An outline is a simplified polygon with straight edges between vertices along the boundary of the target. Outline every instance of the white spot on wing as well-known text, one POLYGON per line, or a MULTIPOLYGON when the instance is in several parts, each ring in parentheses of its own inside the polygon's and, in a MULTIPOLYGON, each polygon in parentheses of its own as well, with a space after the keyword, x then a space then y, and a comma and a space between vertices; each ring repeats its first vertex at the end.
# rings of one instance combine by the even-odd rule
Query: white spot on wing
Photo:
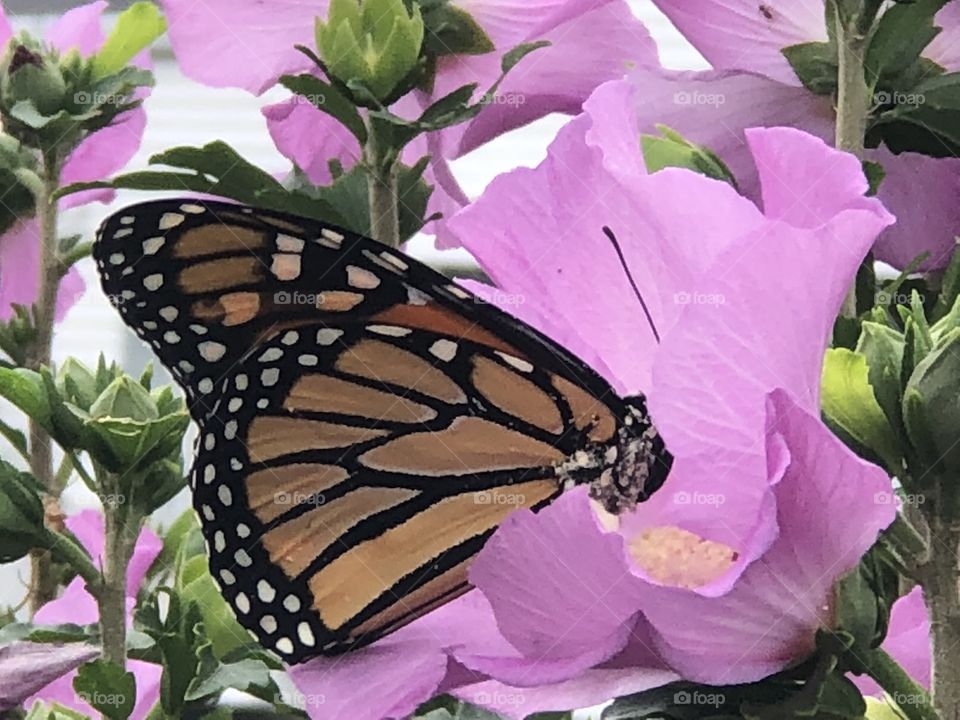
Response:
POLYGON ((167 212, 161 217, 158 224, 158 228, 161 230, 168 230, 178 226, 184 222, 185 216, 181 214, 167 212))
POLYGON ((458 347, 457 343, 453 341, 445 339, 441 339, 434 342, 430 349, 431 354, 443 361, 448 362, 452 360, 456 355, 458 347))

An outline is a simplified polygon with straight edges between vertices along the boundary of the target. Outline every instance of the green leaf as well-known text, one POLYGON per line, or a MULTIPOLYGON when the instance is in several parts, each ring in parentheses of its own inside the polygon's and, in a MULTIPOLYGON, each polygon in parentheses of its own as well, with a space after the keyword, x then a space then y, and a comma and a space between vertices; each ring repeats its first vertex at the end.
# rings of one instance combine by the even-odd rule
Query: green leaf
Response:
POLYGON ((663 137, 649 134, 641 134, 641 147, 647 169, 651 174, 669 167, 675 167, 689 169, 711 178, 721 180, 737 187, 735 180, 730 170, 717 155, 707 148, 696 144, 684 138, 681 134, 665 125, 659 124, 657 126, 663 137))
POLYGON ((511 71, 521 60, 531 53, 537 50, 551 45, 551 41, 540 41, 523 43, 516 46, 503 55, 501 62, 501 72, 505 75, 511 71))
POLYGON ((21 431, 12 427, 0 419, 0 433, 17 451, 24 459, 29 459, 26 435, 21 431))
POLYGON ((165 190, 180 192, 189 191, 213 194, 232 199, 242 203, 316 219, 332 224, 348 227, 342 215, 322 198, 302 192, 288 190, 271 175, 245 160, 231 147, 220 140, 201 147, 180 147, 152 156, 149 163, 177 168, 173 171, 142 171, 121 175, 108 182, 77 183, 62 189, 56 194, 57 198, 76 192, 90 189, 109 188, 156 191, 165 190))
POLYGON ((495 49, 495 45, 481 25, 466 11, 451 3, 446 3, 422 11, 425 28, 424 44, 428 53, 438 57, 449 55, 477 55, 489 53, 495 49))
POLYGON ((838 63, 836 46, 826 42, 810 42, 798 44, 784 48, 781 51, 790 64, 801 83, 809 90, 818 95, 833 95, 837 89, 838 63))
POLYGON ((867 320, 862 323, 860 336, 855 352, 865 357, 868 367, 868 381, 878 402, 895 433, 903 437, 901 371, 902 367, 905 342, 903 334, 886 325, 867 320))
POLYGON ((870 41, 865 58, 865 70, 867 79, 871 86, 883 76, 893 75, 904 71, 918 60, 923 50, 939 33, 941 29, 934 26, 934 17, 947 0, 918 0, 909 4, 897 4, 884 12, 870 41))
POLYGON ((430 131, 442 129, 458 123, 477 114, 471 111, 469 104, 472 97, 478 86, 474 83, 460 87, 439 99, 426 108, 417 122, 422 129, 430 131))
MULTIPOLYGON (((935 306, 930 314, 930 320, 936 322, 942 318, 953 309, 960 294, 960 252, 957 252, 956 244, 943 277, 935 306)), ((955 243, 960 242, 960 238, 955 238, 955 243)))
POLYGON ((112 720, 126 720, 132 712, 136 701, 136 683, 133 673, 125 670, 118 664, 100 659, 81 666, 73 682, 73 686, 79 698, 99 711, 103 716, 112 720))
POLYGON ((886 171, 881 163, 865 160, 862 163, 864 174, 868 182, 868 187, 867 196, 875 196, 882 182, 886 175, 886 171))
POLYGON ((882 112, 875 118, 868 132, 869 146, 875 146, 881 139, 894 153, 917 152, 936 157, 952 157, 960 153, 960 73, 946 73, 926 79, 901 97, 891 97, 891 101, 896 101, 893 107, 882 112))
POLYGON ((112 30, 106 40, 92 60, 94 78, 102 78, 120 71, 138 54, 166 31, 166 21, 156 6, 149 2, 137 2, 120 14, 112 30))
POLYGON ((275 686, 270 675, 270 668, 261 660, 249 658, 232 663, 217 664, 212 672, 197 677, 187 690, 186 701, 193 701, 213 697, 217 698, 228 688, 252 694, 260 697, 275 686))
POLYGON ((821 383, 822 398, 821 403, 823 412, 830 424, 837 426, 858 443, 876 453, 893 472, 900 469, 902 465, 896 438, 874 394, 869 382, 869 371, 865 356, 840 348, 827 350, 825 358, 821 383))
POLYGON ((280 78, 280 84, 293 92, 298 96, 307 100, 318 109, 334 118, 350 131, 357 139, 361 145, 365 144, 367 139, 367 132, 363 119, 352 102, 331 85, 308 73, 297 75, 285 75, 280 78))
POLYGON ((53 429, 51 418, 51 411, 43 381, 39 373, 29 370, 20 368, 14 369, 0 368, 0 395, 16 406, 28 416, 42 426, 48 432, 52 433, 53 429))

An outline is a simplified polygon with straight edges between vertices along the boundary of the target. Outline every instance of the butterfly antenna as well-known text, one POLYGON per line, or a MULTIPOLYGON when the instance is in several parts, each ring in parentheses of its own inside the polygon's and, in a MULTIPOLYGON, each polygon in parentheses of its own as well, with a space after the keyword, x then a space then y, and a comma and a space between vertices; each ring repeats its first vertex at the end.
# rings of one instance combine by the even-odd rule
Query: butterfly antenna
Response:
POLYGON ((611 242, 617 254, 620 263, 641 306, 655 338, 658 344, 660 341, 660 337, 650 312, 636 283, 630 271, 621 248, 612 230, 608 226, 603 226, 602 230, 611 242))

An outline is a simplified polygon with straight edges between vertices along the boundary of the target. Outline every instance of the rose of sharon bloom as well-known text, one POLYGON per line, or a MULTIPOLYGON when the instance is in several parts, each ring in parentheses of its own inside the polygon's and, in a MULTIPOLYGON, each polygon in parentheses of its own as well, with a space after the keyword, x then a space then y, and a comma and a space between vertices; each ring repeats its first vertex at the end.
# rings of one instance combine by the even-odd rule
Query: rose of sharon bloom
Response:
MULTIPOLYGON (((139 148, 146 122, 145 112, 141 107, 123 114, 114 124, 91 135, 68 158, 62 170, 62 184, 98 180, 111 176, 127 164, 139 148)), ((8 320, 13 314, 12 304, 31 305, 36 299, 40 261, 39 228, 34 219, 20 221, 0 237, 0 320, 8 320)), ((102 15, 109 3, 101 0, 68 11, 53 24, 44 39, 62 52, 75 48, 84 56, 92 55, 102 44, 106 37, 101 27, 102 15)), ((57 300, 57 320, 61 319, 84 291, 84 283, 75 269, 71 269, 60 284, 57 300)), ((91 191, 66 196, 59 204, 63 209, 94 201, 109 201, 113 195, 112 191, 91 191)), ((1 6, 0 9, 0 45, 4 46, 15 33, 1 6)), ((134 62, 145 67, 149 61, 145 54, 134 62)))
MULTIPOLYGON (((802 129, 833 143, 834 115, 830 97, 815 96, 804 88, 780 50, 795 44, 827 40, 824 0, 772 0, 759 7, 755 0, 653 0, 715 69, 702 72, 670 72, 650 66, 638 68, 632 79, 642 91, 635 109, 643 132, 654 132, 654 123, 666 123, 690 139, 713 148, 730 167, 747 197, 759 199, 758 178, 744 134, 745 127, 783 125, 802 129)), ((877 258, 902 269, 923 252, 930 252, 923 268, 943 268, 949 261, 960 226, 960 208, 954 200, 960 188, 960 159, 937 159, 914 153, 894 155, 882 147, 866 151, 866 158, 881 163, 887 172, 877 195, 898 221, 881 235, 874 248, 877 258), (921 197, 914 191, 921 183, 925 189, 921 197)), ((923 53, 949 71, 960 70, 960 9, 952 2, 940 11, 935 20, 944 30, 923 53)))
MULTIPOLYGON (((436 185, 428 215, 438 211, 449 215, 467 201, 445 163, 506 132, 553 112, 576 113, 597 84, 623 76, 629 65, 658 63, 655 45, 643 25, 633 16, 625 0, 452 0, 471 14, 493 40, 496 50, 482 56, 449 56, 440 60, 433 91, 405 98, 392 110, 412 119, 432 102, 463 85, 478 83, 477 98, 499 78, 501 56, 523 42, 548 40, 553 44, 524 58, 508 75, 496 98, 473 121, 432 135, 430 147, 420 138, 404 156, 410 164, 429 151, 434 164, 426 179, 436 185)), ((327 0, 263 3, 258 0, 162 0, 174 51, 185 74, 208 85, 240 87, 259 94, 275 84, 281 75, 312 70, 313 64, 292 46, 298 44, 313 45, 313 17, 327 15, 327 0)), ((263 108, 271 135, 279 151, 305 171, 314 184, 330 183, 329 161, 336 158, 349 169, 361 155, 357 140, 335 120, 298 98, 263 108)))
POLYGON ((646 175, 638 146, 633 85, 622 80, 602 85, 585 104, 585 112, 563 128, 540 167, 517 170, 494 179, 481 198, 450 221, 450 227, 501 290, 490 297, 525 298, 507 307, 588 361, 622 393, 646 392, 652 416, 676 462, 664 487, 634 512, 603 523, 592 510, 584 488, 567 494, 536 514, 521 510, 510 516, 473 562, 470 579, 491 605, 501 634, 527 661, 460 652, 459 661, 513 687, 563 680, 621 654, 638 627, 651 635, 651 647, 684 678, 719 684, 751 681, 779 670, 811 649, 816 628, 832 623, 831 585, 858 561, 894 515, 872 498, 891 486, 885 471, 853 455, 819 420, 819 385, 823 353, 843 296, 874 239, 893 220, 878 200, 864 197, 867 187, 858 160, 805 133, 787 128, 747 130, 746 137, 759 179, 763 211, 725 184, 679 168, 646 175), (610 242, 601 230, 612 229, 660 336, 658 344, 610 242), (558 672, 531 673, 532 662, 558 672))
MULTIPOLYGON (((96 601, 86 588, 84 579, 76 576, 65 589, 61 596, 40 608, 34 617, 34 623, 40 625, 70 623, 83 625, 96 623, 100 620, 96 601)), ((162 540, 148 528, 144 527, 138 538, 134 552, 127 569, 126 603, 127 607, 127 624, 131 623, 137 594, 147 572, 162 548, 162 540)), ((127 669, 135 675, 137 698, 131 720, 143 720, 158 700, 162 668, 156 664, 135 660, 128 660, 127 669)), ((66 524, 97 564, 101 565, 104 546, 104 518, 98 511, 88 510, 67 518, 66 524)), ((72 685, 76 672, 64 676, 49 684, 24 704, 27 708, 36 700, 59 703, 65 706, 95 716, 95 710, 78 697, 72 685)))
POLYGON ((874 493, 891 485, 883 472, 851 455, 816 418, 817 390, 823 348, 837 307, 871 241, 891 220, 878 201, 861 197, 867 188, 857 161, 791 129, 752 131, 749 138, 764 172, 764 213, 725 184, 675 169, 647 176, 638 149, 632 87, 625 81, 599 87, 578 117, 562 130, 540 168, 519 170, 495 180, 482 199, 452 220, 452 228, 505 292, 471 284, 494 303, 508 297, 508 308, 587 360, 623 394, 647 389, 668 443, 678 448, 674 475, 654 499, 618 521, 596 516, 583 489, 571 491, 537 514, 515 513, 477 558, 472 579, 480 587, 370 646, 337 658, 319 658, 289 670, 311 717, 403 718, 432 694, 447 692, 516 719, 534 712, 585 707, 678 679, 665 660, 692 675, 704 672, 669 628, 689 623, 682 609, 700 601, 710 607, 702 622, 728 620, 726 630, 710 628, 717 656, 744 652, 743 675, 770 672, 807 650, 817 624, 831 620, 822 608, 828 589, 892 519, 890 508, 871 503, 874 493), (605 224, 616 233, 663 339, 658 346, 602 228, 605 224), (844 531, 820 505, 860 513, 844 531), (786 574, 798 591, 789 608, 779 574, 786 574), (656 614, 658 601, 677 614, 665 620, 656 614), (796 188, 810 192, 801 203, 796 188), (750 648, 768 630, 770 638, 750 648))

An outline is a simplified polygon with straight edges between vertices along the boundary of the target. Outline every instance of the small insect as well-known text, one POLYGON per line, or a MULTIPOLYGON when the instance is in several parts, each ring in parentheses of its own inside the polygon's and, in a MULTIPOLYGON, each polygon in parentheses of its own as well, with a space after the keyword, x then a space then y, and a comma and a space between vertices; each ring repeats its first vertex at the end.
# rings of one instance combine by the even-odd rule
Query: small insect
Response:
POLYGON ((372 240, 316 221, 240 205, 193 200, 171 200, 134 205, 105 220, 93 251, 107 296, 124 299, 116 305, 123 319, 154 351, 185 391, 199 434, 190 482, 210 554, 210 571, 242 624, 289 664, 366 645, 466 591, 469 562, 504 519, 517 508, 539 509, 572 485, 587 484, 610 511, 620 511, 648 498, 665 480, 672 460, 650 420, 642 397, 620 398, 601 377, 565 349, 417 261, 372 240))
POLYGON ((758 7, 759 12, 768 20, 773 20, 774 16, 773 12, 770 7, 764 4, 760 4, 758 7))

